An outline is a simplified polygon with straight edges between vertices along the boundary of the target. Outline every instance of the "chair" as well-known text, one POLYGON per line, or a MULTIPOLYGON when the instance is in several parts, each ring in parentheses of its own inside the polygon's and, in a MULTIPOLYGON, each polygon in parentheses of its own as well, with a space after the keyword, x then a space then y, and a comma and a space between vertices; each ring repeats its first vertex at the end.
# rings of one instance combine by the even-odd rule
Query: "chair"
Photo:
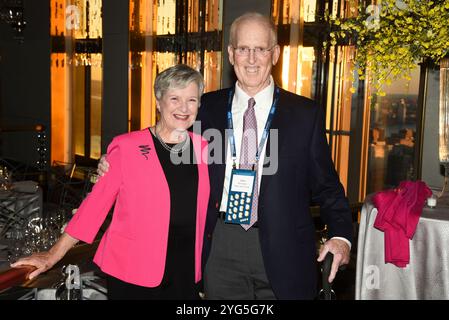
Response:
POLYGON ((76 168, 76 163, 64 162, 55 160, 52 163, 50 171, 58 177, 61 177, 72 178, 76 168))
POLYGON ((73 182, 72 180, 76 167, 76 163, 70 163, 58 161, 53 161, 52 165, 49 170, 47 184, 48 182, 48 188, 47 201, 60 207, 64 205, 67 193, 70 186, 73 182))
POLYGON ((42 194, 40 191, 33 194, 17 192, 12 191, 4 195, 0 202, 0 238, 6 235, 6 234, 11 228, 15 227, 19 228, 25 225, 29 218, 35 214, 39 215, 41 211, 42 200, 41 198, 42 194))
POLYGON ((37 176, 37 169, 32 167, 28 164, 26 164, 17 160, 6 158, 0 158, 0 167, 6 167, 12 176, 15 182, 16 181, 28 180, 30 176, 37 176))
POLYGON ((68 212, 71 212, 73 208, 78 208, 84 198, 90 190, 95 180, 95 168, 82 167, 72 163, 59 162, 55 161, 51 167, 48 185, 48 193, 47 202, 51 203, 57 206, 57 209, 63 209, 68 212))

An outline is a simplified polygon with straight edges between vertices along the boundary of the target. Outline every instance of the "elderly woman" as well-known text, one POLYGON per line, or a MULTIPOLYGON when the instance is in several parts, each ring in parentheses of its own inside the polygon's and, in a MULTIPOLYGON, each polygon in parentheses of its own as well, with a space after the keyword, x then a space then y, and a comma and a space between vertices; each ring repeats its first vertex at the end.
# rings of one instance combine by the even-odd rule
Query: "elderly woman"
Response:
POLYGON ((108 299, 198 299, 198 284, 201 279, 201 254, 209 191, 209 181, 207 161, 202 161, 201 155, 206 154, 207 142, 197 135, 186 130, 195 122, 204 85, 201 74, 185 65, 177 65, 164 71, 157 76, 154 87, 157 107, 160 113, 160 121, 153 127, 115 137, 108 148, 107 157, 110 167, 108 174, 100 178, 89 195, 83 202, 58 241, 48 252, 36 253, 17 262, 11 266, 32 265, 38 268, 29 276, 32 278, 54 266, 74 244, 80 241, 92 243, 111 207, 115 204, 112 220, 99 245, 94 261, 108 277, 108 299), (180 163, 173 159, 185 159, 180 163))

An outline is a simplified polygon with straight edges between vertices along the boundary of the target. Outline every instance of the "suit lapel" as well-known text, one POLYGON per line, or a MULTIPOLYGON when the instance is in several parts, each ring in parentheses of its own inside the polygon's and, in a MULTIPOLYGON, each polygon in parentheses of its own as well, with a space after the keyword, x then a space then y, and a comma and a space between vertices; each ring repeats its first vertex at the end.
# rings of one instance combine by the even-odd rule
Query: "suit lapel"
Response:
MULTIPOLYGON (((217 147, 220 149, 213 152, 221 152, 222 156, 219 163, 212 163, 210 167, 209 174, 211 178, 212 183, 211 188, 217 189, 216 191, 217 203, 218 207, 221 202, 221 200, 223 189, 226 165, 226 152, 227 142, 226 138, 225 131, 227 127, 227 106, 229 91, 232 89, 230 88, 221 92, 223 96, 217 97, 215 102, 216 104, 214 108, 210 108, 211 111, 207 114, 210 124, 213 129, 219 130, 221 137, 221 145, 217 147)), ((208 152, 211 152, 210 148, 208 152)))
MULTIPOLYGON (((276 130, 278 134, 278 147, 273 150, 273 151, 278 153, 279 157, 279 152, 285 142, 285 135, 282 134, 280 128, 284 126, 284 124, 288 122, 289 112, 287 105, 286 106, 285 96, 282 89, 280 89, 280 95, 278 103, 276 110, 270 130, 266 145, 265 152, 265 160, 270 156, 269 152, 271 148, 271 130, 276 130)), ((274 175, 263 174, 267 172, 266 167, 270 164, 264 165, 263 173, 262 177, 259 195, 259 199, 263 197, 264 192, 267 186, 270 182, 273 176, 274 175)), ((280 159, 277 157, 278 163, 280 159)))
POLYGON ((159 190, 160 194, 168 195, 168 200, 170 196, 169 186, 157 153, 152 135, 148 127, 141 130, 138 134, 136 133, 133 140, 135 151, 138 156, 139 161, 133 168, 139 180, 142 183, 143 189, 152 190, 152 185, 157 185, 159 190))

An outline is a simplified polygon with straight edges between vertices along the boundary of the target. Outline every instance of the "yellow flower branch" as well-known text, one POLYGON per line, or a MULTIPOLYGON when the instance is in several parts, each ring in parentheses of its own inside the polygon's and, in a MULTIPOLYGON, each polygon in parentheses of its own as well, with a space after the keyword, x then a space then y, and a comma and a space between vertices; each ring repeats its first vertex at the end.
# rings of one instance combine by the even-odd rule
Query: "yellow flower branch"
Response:
MULTIPOLYGON (((449 0, 424 1, 420 0, 382 0, 376 5, 371 5, 367 7, 359 7, 357 16, 347 19, 342 19, 325 15, 330 24, 331 30, 328 41, 324 43, 325 47, 334 46, 340 43, 348 43, 355 46, 357 50, 353 62, 353 69, 357 71, 360 79, 364 79, 368 71, 377 94, 384 95, 383 86, 389 85, 393 79, 403 78, 409 80, 411 71, 419 63, 429 59, 436 63, 449 53, 449 0)), ((356 5, 354 0, 348 0, 351 7, 356 5)), ((353 7, 351 12, 355 11, 353 7)))

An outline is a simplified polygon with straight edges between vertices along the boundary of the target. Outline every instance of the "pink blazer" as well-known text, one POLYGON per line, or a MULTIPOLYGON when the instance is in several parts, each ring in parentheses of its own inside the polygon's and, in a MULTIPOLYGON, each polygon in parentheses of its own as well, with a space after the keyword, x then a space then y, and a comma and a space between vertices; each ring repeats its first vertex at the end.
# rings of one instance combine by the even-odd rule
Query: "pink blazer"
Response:
MULTIPOLYGON (((170 197, 169 188, 155 149, 152 136, 148 129, 116 136, 108 147, 107 156, 110 167, 108 173, 101 177, 66 227, 65 232, 75 238, 91 244, 114 202, 115 204, 114 213, 109 227, 102 238, 93 261, 106 273, 126 282, 147 287, 157 287, 161 282, 164 274, 170 215, 170 197)), ((190 133, 198 166, 198 188, 196 220, 195 259, 195 283, 201 279, 201 255, 208 200, 210 188, 207 161, 207 143, 201 136, 190 133)))

